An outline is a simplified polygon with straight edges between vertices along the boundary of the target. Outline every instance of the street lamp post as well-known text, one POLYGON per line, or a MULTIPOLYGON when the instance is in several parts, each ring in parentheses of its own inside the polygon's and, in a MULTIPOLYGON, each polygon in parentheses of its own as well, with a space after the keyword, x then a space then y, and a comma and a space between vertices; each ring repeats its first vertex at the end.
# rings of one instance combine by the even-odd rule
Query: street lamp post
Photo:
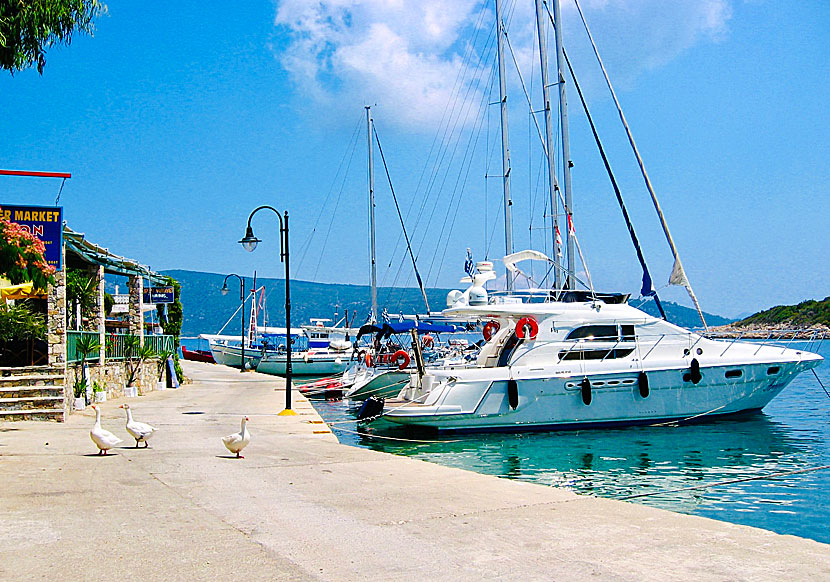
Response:
POLYGON ((241 305, 240 309, 241 313, 241 372, 245 373, 245 312, 244 308, 245 294, 245 290, 244 279, 235 273, 233 273, 226 276, 223 282, 223 286, 220 291, 221 291, 222 295, 227 295, 229 291, 227 284, 228 277, 236 277, 240 283, 240 299, 241 305))
POLYGON ((273 211, 278 217, 280 224, 280 260, 285 264, 285 296, 286 356, 286 407, 279 415, 296 415, 291 406, 292 370, 292 348, 290 307, 291 309, 290 296, 289 244, 288 212, 286 210, 283 215, 273 207, 264 204, 253 210, 248 218, 245 236, 239 241, 247 251, 252 252, 261 240, 255 237, 251 224, 252 217, 261 210, 266 209, 273 211))

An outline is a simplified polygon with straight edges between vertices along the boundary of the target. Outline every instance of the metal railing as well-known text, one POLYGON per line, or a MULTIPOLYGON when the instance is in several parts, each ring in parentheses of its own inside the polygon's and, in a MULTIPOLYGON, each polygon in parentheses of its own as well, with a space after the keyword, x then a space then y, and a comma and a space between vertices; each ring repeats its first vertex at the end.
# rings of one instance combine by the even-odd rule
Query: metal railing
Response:
MULTIPOLYGON (((67 331, 67 361, 71 363, 74 362, 79 362, 83 359, 77 348, 78 341, 83 337, 91 337, 97 342, 99 338, 98 332, 76 331, 67 331)), ((86 356, 86 361, 94 361, 98 359, 100 354, 100 347, 86 356)))
MULTIPOLYGON (((105 360, 123 360, 126 355, 126 339, 130 334, 108 333, 105 336, 105 360)), ((77 331, 67 331, 67 361, 71 363, 80 362, 82 358, 77 348, 78 341, 84 336, 99 339, 99 332, 77 331)), ((174 348, 174 335, 144 335, 145 346, 150 346, 155 353, 173 352, 174 348)), ((85 356, 88 361, 97 361, 100 356, 100 348, 85 356)))

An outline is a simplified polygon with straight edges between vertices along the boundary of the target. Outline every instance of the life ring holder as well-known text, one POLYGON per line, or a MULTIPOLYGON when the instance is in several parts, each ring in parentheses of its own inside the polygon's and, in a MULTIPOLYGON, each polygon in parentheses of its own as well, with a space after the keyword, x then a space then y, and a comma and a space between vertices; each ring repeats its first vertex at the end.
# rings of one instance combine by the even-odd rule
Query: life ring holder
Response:
POLYGON ((485 341, 489 342, 492 338, 500 329, 500 325, 498 321, 492 320, 487 322, 483 328, 482 333, 485 341))
POLYGON ((411 359, 409 355, 406 351, 402 350, 398 350, 393 354, 392 361, 397 365, 399 370, 402 370, 409 366, 411 359))
POLYGON ((525 316, 518 320, 515 331, 516 335, 519 339, 524 339, 526 338, 532 340, 536 339, 539 327, 535 318, 531 316, 525 316))

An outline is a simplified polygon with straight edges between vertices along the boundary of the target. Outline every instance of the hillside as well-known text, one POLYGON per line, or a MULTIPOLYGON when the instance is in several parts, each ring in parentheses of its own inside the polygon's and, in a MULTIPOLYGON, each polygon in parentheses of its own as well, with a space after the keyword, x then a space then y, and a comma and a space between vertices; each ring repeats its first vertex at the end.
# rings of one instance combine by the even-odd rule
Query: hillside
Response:
MULTIPOLYGON (((184 270, 171 270, 162 272, 180 281, 182 288, 181 300, 184 308, 183 336, 195 336, 201 333, 217 333, 233 316, 224 333, 238 334, 241 324, 239 314, 232 316, 239 305, 239 287, 237 278, 228 279, 229 292, 226 296, 220 293, 224 275, 184 270)), ((341 318, 347 309, 351 318, 356 314, 358 324, 363 323, 368 315, 370 304, 369 286, 291 281, 292 325, 305 324, 313 317, 341 318)), ((426 310, 419 290, 414 288, 385 288, 378 289, 378 302, 381 309, 386 308, 390 315, 420 313, 426 310)), ((269 315, 269 325, 284 326, 284 279, 258 279, 257 284, 265 287, 267 300, 266 310, 269 315)), ((698 327, 701 322, 693 309, 665 301, 663 305, 670 322, 685 327, 698 327)), ((436 311, 445 308, 447 289, 428 289, 427 294, 431 310, 436 311)), ((729 319, 705 313, 709 325, 721 325, 729 323, 729 319)), ((649 301, 638 308, 657 317, 655 304, 649 301)), ((246 289, 250 289, 253 280, 245 278, 246 289)))
POLYGON ((830 327, 830 296, 820 301, 812 300, 804 301, 796 305, 784 306, 777 306, 753 315, 733 324, 734 327, 774 327, 797 328, 815 327, 821 325, 830 327))

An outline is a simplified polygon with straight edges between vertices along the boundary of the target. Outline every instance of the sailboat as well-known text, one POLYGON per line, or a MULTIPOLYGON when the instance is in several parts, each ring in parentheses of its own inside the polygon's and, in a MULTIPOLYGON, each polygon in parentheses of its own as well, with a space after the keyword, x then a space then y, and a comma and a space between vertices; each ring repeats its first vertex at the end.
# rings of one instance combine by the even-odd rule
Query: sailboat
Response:
MULTIPOLYGON (((574 267, 575 249, 581 255, 573 229, 564 73, 559 0, 553 0, 553 20, 557 49, 564 197, 568 236, 568 270, 537 251, 513 252, 507 215, 505 233, 508 294, 489 293, 484 287, 496 274, 486 269, 472 275, 468 289, 448 294, 446 316, 478 319, 484 326, 484 344, 474 366, 425 370, 411 376, 409 384, 396 398, 384 400, 381 417, 396 423, 444 431, 473 431, 563 429, 657 423, 715 417, 762 409, 800 373, 817 367, 822 356, 803 350, 747 342, 714 340, 649 315, 627 304, 627 294, 597 294, 589 280, 578 290, 574 267), (516 265, 525 259, 546 260, 557 275, 554 289, 531 289, 517 293, 511 283, 519 270, 516 265)), ((638 153, 638 160, 676 261, 669 282, 686 287, 706 326, 638 153)), ((509 151, 506 140, 503 52, 499 44, 506 216, 509 208, 509 151)), ((552 163, 550 109, 546 95, 547 140, 552 202, 559 191, 552 163)), ((541 0, 536 0, 540 52, 545 55, 541 0)), ((644 295, 651 290, 650 279, 630 224, 629 228, 644 269, 644 295)), ((503 34, 500 0, 495 0, 499 43, 503 34)), ((543 88, 548 86, 543 55, 543 88)))

